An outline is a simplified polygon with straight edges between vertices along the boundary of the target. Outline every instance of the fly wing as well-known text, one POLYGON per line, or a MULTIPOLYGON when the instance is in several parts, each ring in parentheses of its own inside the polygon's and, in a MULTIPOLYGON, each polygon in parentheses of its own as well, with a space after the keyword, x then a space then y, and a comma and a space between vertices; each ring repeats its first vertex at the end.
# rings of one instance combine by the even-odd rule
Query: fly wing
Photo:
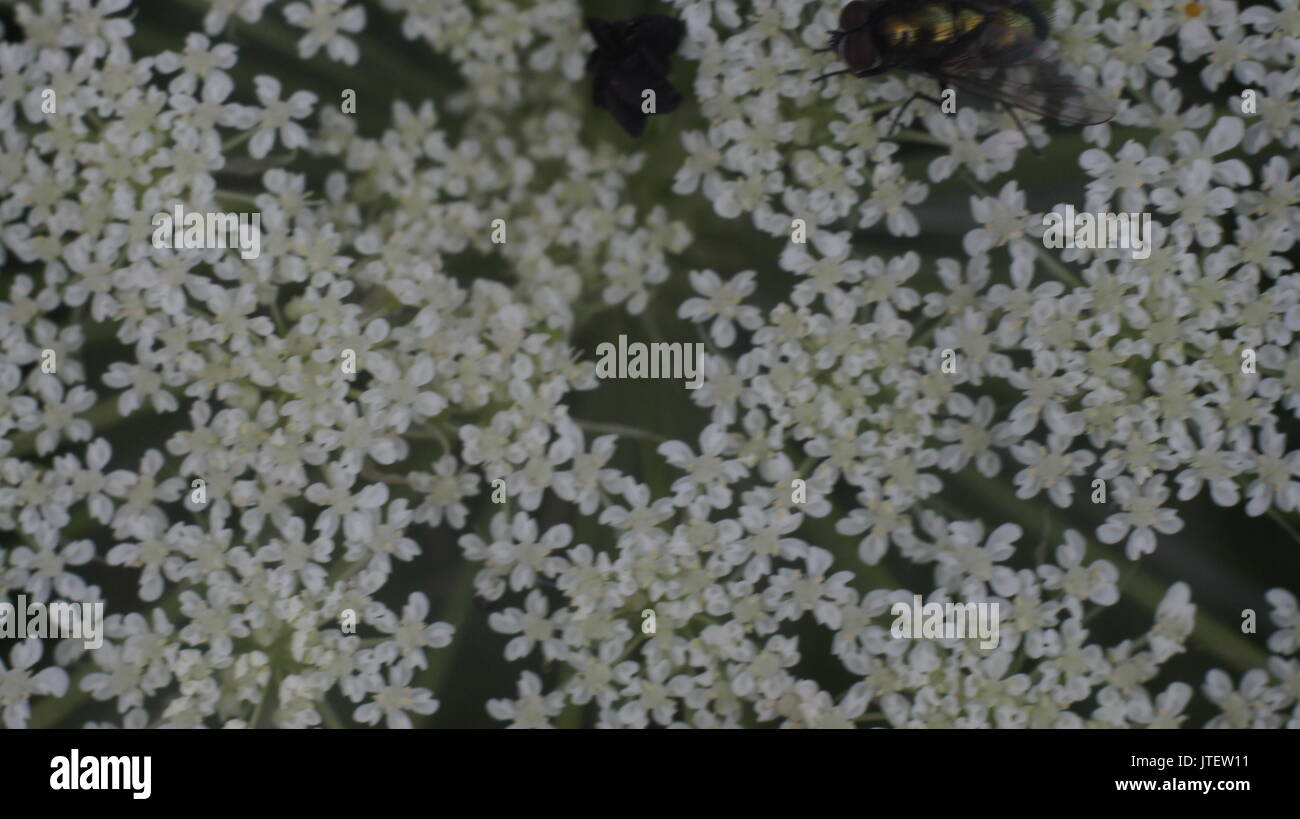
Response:
POLYGON ((945 55, 941 61, 924 66, 923 70, 945 83, 981 97, 997 101, 1071 125, 1092 125, 1104 122, 1115 116, 1113 103, 1096 91, 1082 86, 1066 76, 1047 44, 1036 36, 1033 22, 1021 14, 1003 13, 988 20, 979 30, 945 55))
POLYGON ((975 95, 1000 102, 1070 125, 1094 125, 1108 121, 1116 114, 1113 103, 1098 92, 1075 83, 1061 73, 1060 66, 1054 59, 1024 64, 974 67, 963 66, 952 69, 944 66, 931 72, 940 81, 975 95))

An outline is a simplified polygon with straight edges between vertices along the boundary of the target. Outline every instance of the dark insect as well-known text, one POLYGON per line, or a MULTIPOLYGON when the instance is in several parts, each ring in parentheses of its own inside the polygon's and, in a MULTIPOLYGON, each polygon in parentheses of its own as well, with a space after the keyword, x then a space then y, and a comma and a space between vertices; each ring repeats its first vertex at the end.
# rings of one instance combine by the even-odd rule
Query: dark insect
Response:
POLYGON ((609 22, 589 17, 585 22, 596 43, 596 48, 587 61, 587 70, 594 75, 594 102, 596 106, 608 109, 623 128, 634 137, 643 133, 648 115, 643 112, 643 92, 649 90, 654 91, 655 113, 669 113, 679 106, 683 97, 668 81, 669 59, 679 46, 685 34, 685 26, 681 21, 663 15, 641 15, 630 20, 609 22))
POLYGON ((0 6, 0 42, 19 43, 26 40, 24 31, 18 24, 14 12, 6 6, 0 6))
MULTIPOLYGON (((1030 0, 855 0, 844 6, 826 51, 835 51, 849 67, 823 75, 815 79, 847 73, 864 78, 897 69, 934 77, 943 91, 952 87, 1003 105, 1024 134, 1024 129, 1014 111, 1019 108, 1068 125, 1094 125, 1114 117, 1113 104, 1096 91, 1082 86, 1067 77, 1047 46, 1048 22, 1030 0)), ((939 105, 935 98, 916 92, 895 114, 891 133, 906 107, 918 97, 939 105)))

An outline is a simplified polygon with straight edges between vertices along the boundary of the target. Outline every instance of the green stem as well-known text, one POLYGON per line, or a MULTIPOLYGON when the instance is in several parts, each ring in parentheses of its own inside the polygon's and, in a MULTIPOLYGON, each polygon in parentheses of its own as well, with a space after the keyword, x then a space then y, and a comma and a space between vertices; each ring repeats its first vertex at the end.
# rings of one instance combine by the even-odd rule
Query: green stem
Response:
MULTIPOLYGON (((1081 289, 1086 286, 1080 278, 1070 271, 1058 260, 1047 253, 1041 242, 1032 241, 1028 243, 1035 249, 1038 259, 1063 282, 1077 289, 1081 289)), ((969 172, 962 172, 962 179, 977 193, 986 198, 994 198, 969 172)))
POLYGON ((248 723, 251 728, 273 727, 270 723, 270 719, 268 716, 266 725, 260 724, 260 720, 275 687, 277 682, 278 675, 273 667, 262 697, 254 711, 248 723))
MULTIPOLYGON (((1254 644, 1243 638, 1239 631, 1219 621, 1198 608, 1194 629, 1188 640, 1240 672, 1264 666, 1269 656, 1254 644)), ((1025 528, 1031 526, 1029 512, 1034 506, 1014 497, 1004 485, 957 474, 955 479, 967 493, 978 496, 979 501, 993 508, 1007 520, 1015 522, 1025 528)), ((1160 581, 1141 569, 1134 561, 1129 568, 1130 598, 1148 611, 1154 614, 1168 589, 1168 584, 1160 581)), ((1118 566, 1127 562, 1124 556, 1086 536, 1088 554, 1106 560, 1118 566)))
POLYGON ((459 575, 456 580, 445 609, 441 614, 441 618, 456 630, 451 643, 445 648, 430 652, 431 658, 429 665, 423 674, 422 685, 432 691, 436 697, 438 692, 442 691, 450 669, 455 665, 455 660, 464 641, 463 629, 473 604, 474 590, 475 565, 467 561, 462 561, 459 575))
POLYGON ((667 442, 668 438, 660 434, 630 426, 611 422, 602 422, 574 419, 578 426, 591 432, 615 434, 655 442, 667 442))
POLYGON ((322 700, 318 705, 318 709, 321 714, 326 726, 332 729, 342 729, 346 731, 347 727, 327 700, 322 700))

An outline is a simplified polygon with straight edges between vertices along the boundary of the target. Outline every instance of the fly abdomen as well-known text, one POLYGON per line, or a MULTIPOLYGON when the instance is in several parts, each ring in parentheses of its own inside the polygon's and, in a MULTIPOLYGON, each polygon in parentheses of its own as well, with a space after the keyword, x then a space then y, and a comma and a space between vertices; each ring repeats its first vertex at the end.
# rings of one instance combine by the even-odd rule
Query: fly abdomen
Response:
POLYGON ((881 8, 874 22, 874 38, 884 51, 891 52, 895 58, 926 59, 943 55, 946 49, 968 38, 981 40, 980 50, 1011 47, 1015 41, 1023 39, 1043 39, 1046 35, 1046 21, 1030 2, 1013 2, 982 11, 960 0, 935 0, 931 2, 891 2, 881 8))
POLYGON ((986 101, 1026 110, 1068 125, 1097 125, 1114 117, 1114 104, 1106 97, 1067 78, 1050 51, 1047 19, 1031 0, 851 0, 841 9, 838 27, 832 31, 828 50, 836 51, 848 67, 820 75, 817 80, 843 73, 866 77, 897 70, 930 76, 944 89, 959 89, 986 101))
POLYGON ((958 8, 953 18, 954 37, 959 39, 975 30, 984 19, 984 15, 980 11, 967 7, 958 8))
POLYGON ((1027 12, 1038 13, 1029 6, 1001 8, 985 16, 983 25, 979 27, 977 35, 979 52, 987 63, 1008 65, 1027 60, 1040 46, 1040 19, 1027 12))
POLYGON ((959 16, 964 12, 979 13, 969 9, 963 9, 955 14, 948 4, 940 2, 922 4, 909 10, 883 15, 877 26, 877 33, 886 50, 894 52, 899 57, 923 58, 936 56, 949 47, 964 33, 970 31, 978 24, 978 20, 959 16), (959 29, 959 20, 965 27, 959 29))
POLYGON ((937 3, 922 6, 914 15, 920 29, 925 34, 925 44, 946 44, 952 41, 954 34, 954 22, 953 15, 947 7, 937 3))

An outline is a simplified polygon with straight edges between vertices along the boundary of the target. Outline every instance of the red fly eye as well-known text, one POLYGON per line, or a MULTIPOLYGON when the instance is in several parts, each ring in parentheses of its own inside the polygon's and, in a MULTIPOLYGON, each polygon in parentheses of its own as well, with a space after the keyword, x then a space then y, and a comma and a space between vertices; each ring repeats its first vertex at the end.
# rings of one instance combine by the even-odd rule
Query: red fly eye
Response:
POLYGON ((869 31, 859 31, 844 37, 839 44, 840 55, 847 65, 855 69, 863 69, 873 67, 877 60, 877 53, 869 31))
POLYGON ((869 22, 870 8, 869 3, 859 0, 854 0, 843 7, 840 13, 839 22, 840 31, 850 31, 861 28, 869 22))

